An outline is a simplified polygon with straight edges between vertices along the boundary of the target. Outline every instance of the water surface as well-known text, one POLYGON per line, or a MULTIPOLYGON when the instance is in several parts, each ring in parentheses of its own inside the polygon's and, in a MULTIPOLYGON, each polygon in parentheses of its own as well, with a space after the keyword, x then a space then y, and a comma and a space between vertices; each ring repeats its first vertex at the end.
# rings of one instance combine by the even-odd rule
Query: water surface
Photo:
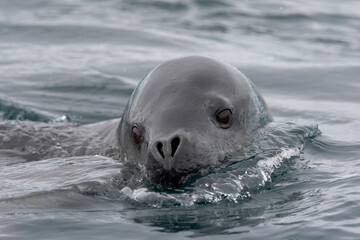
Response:
MULTIPOLYGON (((211 0, 161 1, 122 0, 90 1, 10 1, 0 0, 0 239, 174 239, 193 238, 216 239, 223 237, 230 239, 358 239, 360 235, 360 135, 360 29, 360 2, 353 0, 308 2, 211 0), (69 126, 71 132, 85 125, 120 117, 134 86, 154 67, 165 60, 188 55, 204 55, 219 58, 236 66, 252 80, 262 93, 276 121, 260 131, 251 143, 225 164, 211 172, 191 178, 183 187, 170 191, 161 190, 149 183, 141 169, 121 163, 114 157, 90 154, 78 157, 67 155, 55 144, 45 151, 59 154, 54 158, 40 158, 36 142, 43 146, 56 139, 63 126, 69 126), (8 150, 3 144, 13 136, 30 141, 25 149, 35 161, 25 161, 20 149, 8 150), (40 135, 34 133, 45 126, 50 126, 40 135), (20 123, 7 121, 17 119, 20 123)), ((85 131, 79 130, 79 136, 91 136, 85 131)))

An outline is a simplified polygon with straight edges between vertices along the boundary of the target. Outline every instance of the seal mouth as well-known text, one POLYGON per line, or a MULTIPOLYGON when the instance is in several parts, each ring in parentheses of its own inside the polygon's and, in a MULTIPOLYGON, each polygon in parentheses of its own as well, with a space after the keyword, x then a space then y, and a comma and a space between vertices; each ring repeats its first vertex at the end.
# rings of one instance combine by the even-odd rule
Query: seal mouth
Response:
POLYGON ((167 189, 171 189, 176 188, 180 186, 185 183, 188 178, 196 174, 199 171, 196 169, 173 169, 173 168, 168 170, 164 168, 161 164, 153 159, 152 160, 150 155, 147 162, 145 165, 147 173, 147 177, 151 183, 158 185, 163 188, 167 189))
POLYGON ((163 188, 168 189, 170 189, 178 187, 183 184, 184 180, 190 175, 183 173, 175 171, 177 170, 170 169, 172 170, 158 169, 157 171, 148 173, 148 177, 150 181, 154 184, 159 185, 163 188))

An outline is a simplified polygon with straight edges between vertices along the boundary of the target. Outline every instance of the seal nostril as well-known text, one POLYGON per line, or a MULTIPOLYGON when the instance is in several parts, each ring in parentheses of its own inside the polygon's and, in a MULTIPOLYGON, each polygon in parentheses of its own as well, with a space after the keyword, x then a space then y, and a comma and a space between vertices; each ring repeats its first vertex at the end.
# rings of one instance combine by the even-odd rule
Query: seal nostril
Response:
POLYGON ((160 154, 161 155, 164 160, 165 158, 163 151, 163 144, 160 142, 158 142, 157 145, 157 149, 160 154))
POLYGON ((176 137, 172 139, 171 144, 171 156, 174 157, 174 153, 175 154, 180 143, 180 138, 178 137, 176 137))

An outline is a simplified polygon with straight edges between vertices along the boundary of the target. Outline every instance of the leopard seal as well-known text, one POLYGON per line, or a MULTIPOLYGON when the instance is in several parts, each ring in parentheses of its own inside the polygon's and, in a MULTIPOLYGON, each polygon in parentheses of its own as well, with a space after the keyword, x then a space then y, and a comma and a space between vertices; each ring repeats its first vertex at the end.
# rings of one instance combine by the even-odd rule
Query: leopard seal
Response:
POLYGON ((140 162, 145 166, 148 178, 151 182, 167 187, 177 187, 188 175, 216 167, 228 155, 239 148, 244 142, 247 136, 252 134, 258 129, 271 122, 273 118, 265 101, 253 83, 234 67, 229 64, 213 58, 198 56, 192 56, 171 60, 163 63, 154 68, 138 85, 134 91, 125 109, 116 131, 116 136, 123 158, 129 161, 140 162))

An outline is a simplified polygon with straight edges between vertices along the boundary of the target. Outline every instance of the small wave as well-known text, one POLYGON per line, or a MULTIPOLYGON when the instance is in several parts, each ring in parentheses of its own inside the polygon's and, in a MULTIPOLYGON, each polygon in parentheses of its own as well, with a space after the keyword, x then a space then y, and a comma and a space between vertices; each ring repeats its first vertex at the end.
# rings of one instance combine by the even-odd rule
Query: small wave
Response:
POLYGON ((0 99, 0 120, 26 120, 40 122, 48 122, 52 120, 51 118, 45 115, 32 110, 28 109, 17 104, 6 102, 0 99))
POLYGON ((29 196, 40 194, 51 191, 75 189, 85 190, 84 184, 90 186, 92 182, 99 184, 107 183, 108 179, 115 175, 119 175, 120 171, 121 163, 108 157, 96 156, 83 156, 85 157, 59 158, 15 164, 7 166, 2 166, 2 170, 0 173, 0 189, 2 190, 0 193, 0 201, 12 198, 23 198, 29 196))
POLYGON ((0 121, 9 120, 27 121, 42 122, 71 122, 71 120, 69 116, 64 114, 64 115, 57 116, 53 114, 47 113, 42 113, 16 103, 5 101, 0 99, 0 121))
POLYGON ((355 154, 360 152, 360 143, 351 143, 335 140, 328 137, 323 136, 320 138, 318 138, 312 141, 312 148, 315 148, 317 151, 322 152, 326 151, 332 154, 341 155, 345 154, 343 153, 348 153, 355 154))

